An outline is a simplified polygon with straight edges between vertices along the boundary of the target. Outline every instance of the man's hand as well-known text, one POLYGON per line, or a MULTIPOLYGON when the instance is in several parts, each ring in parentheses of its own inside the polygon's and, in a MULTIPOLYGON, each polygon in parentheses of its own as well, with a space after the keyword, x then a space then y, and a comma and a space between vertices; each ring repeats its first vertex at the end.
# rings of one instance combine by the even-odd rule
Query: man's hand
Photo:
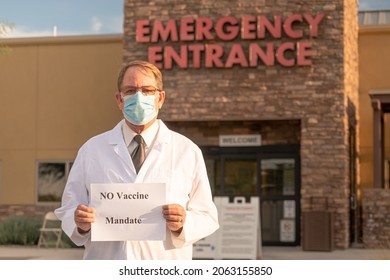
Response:
POLYGON ((182 230, 186 219, 186 212, 184 208, 181 205, 177 204, 170 204, 166 205, 163 205, 162 210, 163 208, 163 216, 166 220, 167 227, 172 231, 174 232, 181 233, 182 230))
POLYGON ((92 224, 95 220, 95 212, 94 208, 93 208, 80 204, 76 209, 74 213, 74 218, 77 228, 78 232, 82 234, 89 232, 91 228, 91 222, 92 224))

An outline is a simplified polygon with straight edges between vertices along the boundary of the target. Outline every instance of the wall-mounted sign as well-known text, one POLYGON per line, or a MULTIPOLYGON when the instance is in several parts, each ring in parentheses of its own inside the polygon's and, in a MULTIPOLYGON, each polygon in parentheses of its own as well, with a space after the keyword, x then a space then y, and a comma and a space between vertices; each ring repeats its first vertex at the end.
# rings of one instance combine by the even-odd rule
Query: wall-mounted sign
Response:
POLYGON ((261 146, 261 135, 255 134, 254 135, 250 134, 248 135, 220 135, 219 138, 219 146, 224 147, 232 147, 237 146, 235 147, 240 147, 247 146, 245 147, 252 146, 261 146))
POLYGON ((295 219, 295 214, 296 210, 295 201, 293 200, 284 200, 283 203, 283 217, 286 218, 290 218, 295 219))
POLYGON ((281 219, 280 222, 280 241, 283 242, 294 242, 295 240, 295 220, 293 219, 281 219))
POLYGON ((284 17, 278 15, 272 16, 272 19, 264 15, 246 15, 239 18, 232 16, 225 16, 216 20, 206 17, 171 19, 167 21, 145 19, 136 21, 136 43, 149 43, 148 56, 149 61, 161 69, 171 69, 175 64, 180 68, 230 68, 236 65, 246 68, 261 65, 271 66, 277 63, 285 67, 300 66, 307 66, 312 64, 311 56, 315 53, 312 49, 313 41, 318 35, 319 26, 324 17, 324 12, 313 15, 309 13, 291 14, 284 17), (233 41, 233 43, 225 44, 223 43, 233 41))

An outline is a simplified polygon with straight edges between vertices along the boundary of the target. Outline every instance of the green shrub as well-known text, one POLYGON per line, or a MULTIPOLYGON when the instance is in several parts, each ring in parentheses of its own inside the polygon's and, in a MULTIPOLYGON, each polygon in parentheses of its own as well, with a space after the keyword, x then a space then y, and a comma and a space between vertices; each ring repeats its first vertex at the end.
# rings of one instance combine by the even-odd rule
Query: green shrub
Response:
MULTIPOLYGON (((7 219, 0 222, 0 245, 37 245, 39 239, 40 233, 39 229, 42 227, 43 219, 34 218, 22 216, 12 216, 7 219)), ((78 248, 63 231, 62 238, 62 242, 63 248, 78 248)), ((55 241, 53 244, 48 245, 52 247, 55 246, 55 241)))
POLYGON ((39 229, 42 223, 39 219, 22 216, 12 216, 7 219, 0 222, 0 245, 33 245, 37 244, 39 237, 39 229))

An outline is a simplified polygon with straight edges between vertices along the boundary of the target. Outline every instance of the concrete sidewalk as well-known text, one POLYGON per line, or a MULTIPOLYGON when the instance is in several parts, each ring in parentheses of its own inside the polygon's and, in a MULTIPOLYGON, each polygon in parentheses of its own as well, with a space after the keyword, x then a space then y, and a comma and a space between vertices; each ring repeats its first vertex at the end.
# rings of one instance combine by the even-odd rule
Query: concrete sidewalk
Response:
MULTIPOLYGON (((261 259, 266 260, 390 260, 390 249, 370 249, 352 248, 344 250, 335 250, 331 252, 325 252, 303 251, 301 247, 267 247, 262 247, 262 255, 261 259)), ((83 255, 84 250, 79 248, 71 249, 40 248, 25 246, 0 246, 0 260, 81 260, 83 255)))
POLYGON ((59 248, 60 249, 52 248, 38 248, 35 246, 0 246, 0 260, 81 260, 82 258, 84 249, 75 248, 71 249, 67 249, 59 248))
POLYGON ((262 259, 267 260, 390 260, 390 249, 373 249, 355 248, 351 248, 343 250, 335 250, 330 252, 322 251, 303 251, 301 247, 262 247, 262 259))

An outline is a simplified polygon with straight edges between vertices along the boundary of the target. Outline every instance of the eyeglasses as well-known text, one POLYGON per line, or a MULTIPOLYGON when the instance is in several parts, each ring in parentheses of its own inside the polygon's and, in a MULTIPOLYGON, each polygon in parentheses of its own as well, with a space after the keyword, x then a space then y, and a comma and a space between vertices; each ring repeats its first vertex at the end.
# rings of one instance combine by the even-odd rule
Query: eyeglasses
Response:
POLYGON ((124 87, 121 91, 123 95, 128 96, 136 94, 137 92, 141 92, 142 94, 146 96, 151 95, 155 95, 156 92, 161 90, 152 86, 146 86, 144 87, 124 87))

